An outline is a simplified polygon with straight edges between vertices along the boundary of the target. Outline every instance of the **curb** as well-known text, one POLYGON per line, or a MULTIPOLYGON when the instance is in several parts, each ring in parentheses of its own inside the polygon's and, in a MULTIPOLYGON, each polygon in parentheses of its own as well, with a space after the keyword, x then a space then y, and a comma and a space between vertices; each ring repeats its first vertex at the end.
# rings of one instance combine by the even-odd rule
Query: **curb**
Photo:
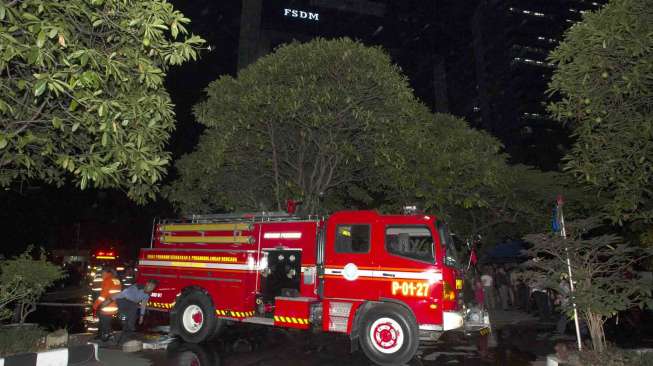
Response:
POLYGON ((560 361, 556 355, 547 355, 547 357, 546 366, 556 366, 560 365, 560 361))
POLYGON ((26 353, 9 356, 5 358, 0 358, 0 366, 66 366, 70 363, 75 364, 93 360, 98 360, 98 345, 93 343, 87 343, 89 344, 57 349, 34 353, 26 353))

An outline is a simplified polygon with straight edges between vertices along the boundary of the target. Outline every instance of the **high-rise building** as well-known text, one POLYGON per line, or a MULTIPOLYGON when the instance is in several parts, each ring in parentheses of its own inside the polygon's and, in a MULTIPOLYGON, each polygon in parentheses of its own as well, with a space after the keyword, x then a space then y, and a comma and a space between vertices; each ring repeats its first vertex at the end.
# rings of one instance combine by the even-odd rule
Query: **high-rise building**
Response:
POLYGON ((407 75, 417 96, 435 111, 449 112, 448 79, 448 70, 446 59, 448 43, 441 41, 445 37, 443 17, 446 13, 443 9, 450 3, 457 3, 453 0, 439 1, 409 0, 400 1, 382 0, 243 0, 242 5, 238 65, 239 70, 280 45, 294 40, 306 41, 316 37, 334 38, 347 37, 358 40, 366 44, 382 46, 407 75))
POLYGON ((568 142, 568 134, 560 124, 550 119, 545 109, 547 86, 555 67, 548 60, 548 54, 558 45, 568 27, 581 20, 582 13, 599 8, 605 1, 597 0, 481 0, 475 10, 471 21, 476 77, 475 110, 479 116, 470 119, 475 125, 491 132, 503 141, 514 162, 533 164, 546 169, 555 168, 568 142))
POLYGON ((583 13, 600 7, 606 0, 299 0, 243 0, 241 13, 238 68, 244 67, 281 44, 295 40, 306 41, 318 36, 328 38, 348 36, 369 45, 379 45, 386 49, 408 77, 416 95, 435 112, 448 112, 465 118, 472 126, 489 131, 502 141, 514 162, 531 164, 546 169, 555 169, 569 144, 569 134, 560 124, 550 119, 545 108, 547 86, 555 67, 546 59, 569 27, 580 20, 583 13))

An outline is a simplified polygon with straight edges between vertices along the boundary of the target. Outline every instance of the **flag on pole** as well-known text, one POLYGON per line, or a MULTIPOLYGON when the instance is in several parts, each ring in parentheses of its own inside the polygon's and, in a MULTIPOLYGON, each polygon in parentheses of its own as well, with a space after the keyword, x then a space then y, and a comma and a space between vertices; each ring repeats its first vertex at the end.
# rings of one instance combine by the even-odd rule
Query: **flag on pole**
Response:
POLYGON ((557 205, 553 207, 552 222, 551 224, 553 232, 556 233, 560 232, 560 224, 557 205))
POLYGON ((552 229, 554 233, 560 233, 563 229, 563 212, 562 207, 564 203, 562 196, 557 196, 556 203, 553 209, 552 222, 552 229))

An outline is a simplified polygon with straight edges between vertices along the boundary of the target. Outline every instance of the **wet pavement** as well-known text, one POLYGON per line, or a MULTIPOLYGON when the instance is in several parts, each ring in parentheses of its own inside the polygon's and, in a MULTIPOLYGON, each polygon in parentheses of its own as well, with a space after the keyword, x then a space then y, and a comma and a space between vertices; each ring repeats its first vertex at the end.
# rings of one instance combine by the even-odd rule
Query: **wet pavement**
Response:
MULTIPOLYGON (((132 354, 124 353, 117 347, 102 347, 99 354, 100 362, 89 361, 83 365, 90 366, 102 365, 139 366, 143 365, 180 366, 232 365, 237 366, 274 366, 299 365, 314 366, 372 365, 361 351, 350 353, 350 341, 346 335, 323 333, 241 324, 234 324, 226 329, 216 340, 202 344, 185 344, 175 341, 164 350, 147 350, 132 354)), ((451 332, 444 335, 437 343, 421 347, 416 358, 409 362, 411 366, 426 365, 492 365, 513 366, 544 364, 546 355, 553 353, 556 342, 564 342, 574 349, 575 341, 572 329, 568 329, 569 334, 562 338, 553 336, 554 322, 542 322, 525 313, 517 311, 492 312, 490 316, 493 327, 492 335, 484 336, 451 332)), ((82 303, 82 307, 42 307, 30 317, 32 321, 42 324, 51 330, 67 328, 70 333, 97 331, 96 319, 89 313, 92 296, 85 296, 59 302, 66 303, 82 303)), ((145 329, 141 336, 144 340, 157 338, 163 335, 152 329, 168 322, 167 315, 159 312, 149 312, 145 329)), ((609 333, 613 340, 634 340, 631 345, 653 344, 653 334, 609 333)), ((616 342, 621 346, 628 346, 628 343, 616 342)), ((647 324, 653 324, 653 320, 647 319, 647 324)))
MULTIPOLYGON (((87 363, 87 365, 126 365, 197 366, 212 365, 255 366, 282 366, 290 365, 313 366, 372 365, 361 352, 350 353, 350 342, 345 335, 319 333, 246 325, 236 325, 227 329, 217 340, 201 344, 186 344, 179 342, 171 343, 166 350, 147 350, 132 354, 126 354, 117 349, 103 349, 100 353, 101 363, 87 363)), ((534 360, 544 360, 545 355, 553 351, 553 344, 547 327, 538 327, 530 324, 507 325, 498 330, 491 336, 465 335, 461 333, 449 333, 435 344, 421 348, 417 357, 410 362, 410 366, 427 365, 499 365, 506 366, 531 365, 534 360)))
MULTIPOLYGON (((229 365, 240 366, 313 365, 318 366, 338 365, 371 365, 361 351, 350 353, 351 346, 347 335, 321 333, 243 324, 232 324, 216 340, 199 345, 174 342, 165 350, 147 350, 132 354, 123 353, 118 347, 101 347, 100 362, 89 362, 84 365, 108 365, 133 366, 146 365, 176 366, 229 365)), ((497 365, 508 366, 531 365, 534 360, 545 360, 546 354, 552 353, 555 340, 550 339, 554 323, 542 323, 522 312, 496 312, 491 315, 493 334, 489 336, 481 336, 477 334, 447 333, 437 343, 422 347, 410 365, 497 365)), ((43 307, 32 316, 33 320, 42 324, 47 323, 51 330, 65 326, 71 333, 96 331, 96 319, 89 313, 90 297, 68 300, 75 303, 84 302, 86 307, 43 307)), ((158 338, 164 334, 151 330, 158 325, 167 324, 167 318, 163 313, 149 312, 146 331, 140 335, 144 340, 158 338)), ((573 335, 562 340, 574 344, 573 335)))

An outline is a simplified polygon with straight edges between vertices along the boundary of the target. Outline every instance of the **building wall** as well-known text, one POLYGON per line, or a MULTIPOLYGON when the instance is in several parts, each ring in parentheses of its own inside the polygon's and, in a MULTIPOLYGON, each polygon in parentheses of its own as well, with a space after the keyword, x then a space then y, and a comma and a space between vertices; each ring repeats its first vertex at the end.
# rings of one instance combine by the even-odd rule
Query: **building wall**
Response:
POLYGON ((481 116, 476 125, 490 131, 503 141, 514 162, 533 164, 545 169, 555 169, 569 142, 568 134, 561 125, 548 117, 545 106, 547 101, 546 90, 555 66, 547 60, 548 55, 559 43, 568 27, 581 20, 582 12, 599 8, 604 1, 561 0, 484 0, 477 5, 471 24, 474 39, 473 43, 478 85, 478 111, 481 116))
POLYGON ((407 75, 417 96, 434 110, 444 112, 449 111, 448 80, 447 76, 448 68, 442 51, 448 47, 441 42, 442 30, 438 20, 443 14, 441 5, 444 1, 405 0, 400 2, 390 0, 244 0, 241 18, 241 32, 239 48, 239 69, 254 61, 259 57, 270 52, 280 45, 294 40, 307 41, 315 37, 333 38, 346 37, 358 40, 366 44, 382 46, 407 75), (292 10, 305 12, 309 17, 293 16, 292 10))

